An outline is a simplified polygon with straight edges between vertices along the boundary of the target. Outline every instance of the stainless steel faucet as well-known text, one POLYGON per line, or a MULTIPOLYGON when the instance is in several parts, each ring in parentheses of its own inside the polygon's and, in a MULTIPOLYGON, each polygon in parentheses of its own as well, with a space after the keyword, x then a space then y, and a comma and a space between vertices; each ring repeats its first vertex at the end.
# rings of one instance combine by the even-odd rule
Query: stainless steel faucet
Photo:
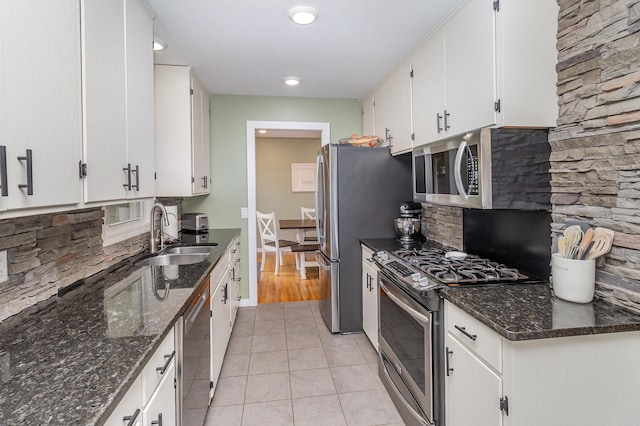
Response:
POLYGON ((150 238, 149 247, 151 253, 156 253, 158 250, 158 243, 161 250, 164 246, 164 236, 162 230, 162 223, 163 221, 165 226, 169 226, 169 221, 168 214, 164 206, 159 203, 155 203, 150 210, 150 238), (160 216, 159 229, 156 229, 155 213, 157 209, 160 209, 160 216))

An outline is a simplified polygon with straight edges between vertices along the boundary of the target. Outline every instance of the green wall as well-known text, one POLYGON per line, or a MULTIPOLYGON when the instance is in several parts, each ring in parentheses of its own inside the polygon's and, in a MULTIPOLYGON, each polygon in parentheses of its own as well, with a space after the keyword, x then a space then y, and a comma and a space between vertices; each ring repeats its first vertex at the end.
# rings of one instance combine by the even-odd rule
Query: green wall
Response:
POLYGON ((331 127, 331 141, 334 142, 353 133, 362 134, 362 103, 357 99, 296 98, 225 95, 215 94, 210 96, 211 140, 211 171, 212 183, 210 195, 185 199, 183 207, 185 212, 203 212, 208 213, 210 228, 241 228, 242 258, 242 297, 248 297, 248 262, 247 219, 240 218, 240 208, 249 205, 247 200, 246 121, 274 121, 329 122, 331 127))

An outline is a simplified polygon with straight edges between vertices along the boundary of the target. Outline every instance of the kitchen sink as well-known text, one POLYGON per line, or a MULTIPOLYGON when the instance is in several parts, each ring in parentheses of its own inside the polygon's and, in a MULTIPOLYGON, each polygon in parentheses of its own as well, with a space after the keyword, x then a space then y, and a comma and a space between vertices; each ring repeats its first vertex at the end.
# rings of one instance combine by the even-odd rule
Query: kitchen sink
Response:
POLYGON ((136 262, 136 265, 149 266, 185 265, 189 264, 193 264, 201 262, 207 258, 209 253, 192 253, 188 254, 184 253, 164 253, 149 257, 148 257, 136 262))
POLYGON ((162 253, 171 254, 209 254, 216 249, 217 245, 195 245, 193 246, 181 246, 173 247, 163 250, 162 253))

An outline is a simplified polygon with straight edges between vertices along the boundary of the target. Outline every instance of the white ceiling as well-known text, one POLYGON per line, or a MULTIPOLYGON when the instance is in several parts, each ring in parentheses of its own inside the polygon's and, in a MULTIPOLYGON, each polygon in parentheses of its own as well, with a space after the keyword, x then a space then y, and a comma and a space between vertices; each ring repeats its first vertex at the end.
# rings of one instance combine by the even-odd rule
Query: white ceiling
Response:
POLYGON ((155 62, 161 64, 191 65, 211 93, 246 95, 317 97, 332 98, 363 98, 374 90, 376 85, 416 48, 439 23, 464 1, 461 0, 283 0, 147 0, 156 13, 154 27, 155 35, 165 40, 169 46, 165 51, 155 53, 155 62), (310 26, 301 26, 289 21, 288 10, 295 5, 314 6, 319 12, 318 20, 310 26), (302 83, 296 87, 284 86, 282 78, 292 75, 302 77, 302 83))

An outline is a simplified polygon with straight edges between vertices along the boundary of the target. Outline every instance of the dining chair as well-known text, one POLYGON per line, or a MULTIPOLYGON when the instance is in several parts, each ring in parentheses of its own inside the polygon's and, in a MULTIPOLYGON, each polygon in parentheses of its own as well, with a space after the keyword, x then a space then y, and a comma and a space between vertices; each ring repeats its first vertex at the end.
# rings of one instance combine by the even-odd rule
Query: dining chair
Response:
MULTIPOLYGON (((318 242, 316 232, 315 230, 304 230, 303 232, 304 238, 297 238, 303 240, 298 242, 301 244, 317 244, 318 242)), ((311 208, 301 207, 301 218, 304 220, 316 220, 316 212, 315 208, 311 208)))
MULTIPOLYGON (((317 245, 318 242, 316 230, 305 230, 300 231, 297 238, 300 244, 309 245, 317 245)), ((307 252, 300 252, 297 262, 300 266, 301 273, 304 279, 306 276, 306 267, 315 267, 319 265, 315 259, 307 260, 307 252)), ((315 208, 311 208, 301 207, 301 216, 303 220, 316 220, 316 212, 315 208)))
POLYGON ((277 276, 279 272, 279 266, 283 264, 282 255, 282 251, 291 251, 291 246, 297 245, 299 242, 279 239, 278 234, 278 222, 276 218, 275 212, 267 213, 262 213, 256 210, 256 215, 261 242, 262 250, 262 255, 260 271, 264 270, 266 252, 275 252, 276 256, 275 269, 275 275, 277 276))

